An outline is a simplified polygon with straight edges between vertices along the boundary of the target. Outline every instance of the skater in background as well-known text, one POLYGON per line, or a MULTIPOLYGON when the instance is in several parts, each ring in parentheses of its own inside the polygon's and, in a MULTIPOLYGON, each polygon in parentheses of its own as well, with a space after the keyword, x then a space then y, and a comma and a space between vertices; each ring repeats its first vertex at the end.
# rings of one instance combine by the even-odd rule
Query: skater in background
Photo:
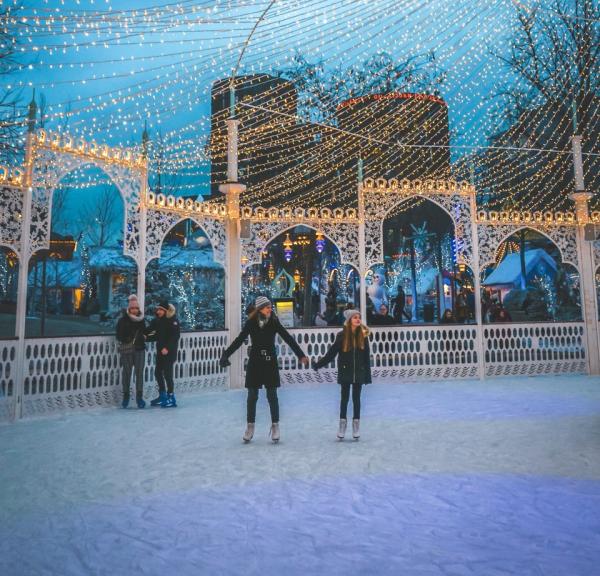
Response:
POLYGON ((156 355, 155 376, 158 384, 159 396, 151 401, 151 406, 160 406, 166 408, 177 406, 174 391, 174 382, 173 375, 175 362, 177 358, 178 343, 180 336, 180 328, 174 305, 167 302, 160 302, 156 309, 155 317, 151 322, 146 332, 147 340, 156 342, 156 355))
POLYGON ((342 331, 338 333, 334 342, 323 358, 313 364, 313 369, 318 370, 326 366, 337 356, 338 382, 341 386, 340 415, 339 427, 337 436, 341 441, 345 436, 347 421, 347 409, 350 393, 352 389, 353 412, 352 433, 353 437, 356 441, 360 436, 360 418, 362 385, 371 383, 371 372, 370 353, 368 337, 369 333, 368 328, 362 324, 360 312, 354 309, 344 311, 345 321, 342 331))
POLYGON ((129 404, 131 377, 133 370, 135 377, 136 401, 138 408, 142 409, 146 406, 143 397, 143 376, 145 357, 145 324, 144 315, 140 308, 138 300, 136 295, 129 295, 128 300, 128 306, 119 320, 116 327, 116 337, 119 344, 119 350, 122 369, 122 383, 123 391, 122 408, 127 408, 129 404))
POLYGON ((272 423, 270 433, 273 442, 278 442, 280 438, 279 419, 279 407, 277 389, 280 385, 279 369, 275 345, 275 338, 278 333, 304 365, 308 365, 308 359, 294 339, 281 324, 273 312, 271 303, 268 298, 261 296, 255 300, 255 309, 250 315, 241 332, 223 353, 219 363, 223 367, 230 365, 229 358, 242 344, 249 336, 251 340, 251 349, 246 371, 245 386, 248 390, 247 403, 247 426, 242 440, 247 443, 253 438, 255 428, 256 406, 259 394, 259 389, 265 386, 270 409, 272 423))

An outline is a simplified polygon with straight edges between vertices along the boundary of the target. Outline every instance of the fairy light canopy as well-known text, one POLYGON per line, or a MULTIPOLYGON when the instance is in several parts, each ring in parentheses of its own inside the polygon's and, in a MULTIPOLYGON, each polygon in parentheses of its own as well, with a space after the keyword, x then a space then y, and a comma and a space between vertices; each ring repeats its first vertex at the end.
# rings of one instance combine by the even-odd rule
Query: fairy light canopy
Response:
MULTIPOLYGON (((249 185, 245 202, 257 205, 356 206, 357 159, 364 159, 365 177, 429 177, 465 179, 476 185, 479 205, 490 210, 573 210, 568 194, 573 188, 571 138, 575 132, 582 136, 586 187, 595 192, 600 185, 600 113, 598 52, 593 49, 600 44, 600 9, 597 0, 494 0, 489 2, 430 0, 185 0, 153 4, 141 1, 47 0, 4 3, 0 15, 16 68, 4 78, 7 91, 23 91, 23 108, 35 87, 42 127, 113 146, 140 146, 146 125, 151 188, 160 194, 213 196, 224 168, 227 107, 215 111, 211 104, 229 89, 232 70, 238 78, 263 78, 255 95, 239 90, 235 109, 240 122, 240 179, 249 185)), ((12 120, 25 126, 25 115, 12 120)))

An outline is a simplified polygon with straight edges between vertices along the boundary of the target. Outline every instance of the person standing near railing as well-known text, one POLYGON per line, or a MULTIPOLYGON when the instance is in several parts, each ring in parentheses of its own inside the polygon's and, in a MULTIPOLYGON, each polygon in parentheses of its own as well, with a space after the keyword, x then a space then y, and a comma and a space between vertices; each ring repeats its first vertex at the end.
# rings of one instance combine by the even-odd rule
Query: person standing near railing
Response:
POLYGON ((346 320, 342 331, 338 333, 334 342, 323 358, 313 364, 313 369, 318 370, 329 364, 337 357, 338 374, 337 379, 341 387, 340 414, 339 426, 337 436, 339 440, 344 440, 347 424, 347 408, 351 389, 352 389, 353 411, 352 434, 354 439, 358 440, 360 436, 361 386, 372 382, 371 374, 370 348, 368 339, 369 329, 362 323, 360 311, 353 309, 344 311, 344 315, 346 320))
POLYGON ((143 397, 143 376, 145 357, 145 325, 144 314, 140 309, 138 300, 136 295, 129 295, 128 300, 128 306, 119 320, 116 327, 116 338, 119 343, 119 350, 122 369, 122 385, 123 391, 122 408, 128 408, 130 397, 130 387, 132 370, 135 375, 136 401, 138 408, 142 409, 146 406, 143 397))
POLYGON ((278 333, 296 355, 302 364, 308 365, 309 361, 298 344, 280 322, 273 312, 272 305, 268 298, 261 296, 256 299, 254 308, 240 333, 223 353, 220 360, 220 367, 230 366, 229 358, 243 343, 249 336, 251 340, 251 349, 246 371, 245 386, 248 390, 247 403, 247 425, 243 438, 244 443, 250 442, 253 437, 255 429, 256 407, 260 388, 265 387, 269 404, 272 423, 270 433, 272 441, 276 443, 280 439, 279 416, 279 405, 277 393, 277 389, 280 385, 280 379, 279 368, 275 345, 275 338, 278 333))
POLYGON ((160 302, 156 309, 155 315, 146 332, 147 340, 156 342, 156 356, 155 375, 159 390, 159 396, 151 401, 151 406, 160 406, 166 408, 177 406, 174 391, 174 379, 173 375, 180 335, 180 328, 174 305, 166 302, 160 302))

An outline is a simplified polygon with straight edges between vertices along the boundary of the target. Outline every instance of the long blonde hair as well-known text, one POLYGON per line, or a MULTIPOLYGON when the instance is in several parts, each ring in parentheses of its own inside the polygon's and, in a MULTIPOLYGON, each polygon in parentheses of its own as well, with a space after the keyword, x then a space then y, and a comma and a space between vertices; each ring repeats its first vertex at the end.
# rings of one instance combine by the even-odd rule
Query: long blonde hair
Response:
POLYGON ((347 352, 353 349, 358 348, 363 351, 365 347, 365 339, 369 336, 369 331, 367 327, 361 323, 354 331, 351 324, 351 318, 343 325, 342 348, 342 352, 347 352))

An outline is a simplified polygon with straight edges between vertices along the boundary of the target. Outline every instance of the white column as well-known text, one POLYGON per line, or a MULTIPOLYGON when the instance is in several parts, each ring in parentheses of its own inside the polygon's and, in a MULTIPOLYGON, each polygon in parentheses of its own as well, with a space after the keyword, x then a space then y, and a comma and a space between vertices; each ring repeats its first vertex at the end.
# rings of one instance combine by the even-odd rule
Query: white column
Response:
POLYGON ((476 330, 476 348, 478 359, 478 374, 480 379, 484 379, 486 375, 485 370, 485 346, 484 331, 481 302, 481 283, 479 253, 479 241, 477 223, 477 210, 475 194, 475 190, 472 191, 470 200, 471 216, 471 224, 472 246, 473 254, 472 269, 474 280, 474 291, 476 330))
POLYGON ((31 131, 27 134, 25 162, 25 174, 22 192, 23 201, 21 225, 21 234, 18 283, 16 320, 17 354, 15 381, 15 403, 12 418, 17 419, 22 417, 23 407, 23 396, 25 372, 25 341, 26 315, 28 288, 28 272, 30 256, 30 237, 32 202, 33 144, 34 135, 31 131))
POLYGON ((593 194, 585 192, 584 176, 581 144, 582 140, 581 135, 573 135, 572 140, 572 146, 574 169, 575 191, 571 196, 575 203, 577 222, 577 245, 581 282, 582 312, 585 325, 586 351, 589 373, 593 375, 600 375, 600 359, 598 325, 598 316, 594 262, 593 241, 585 241, 584 226, 589 223, 589 213, 588 202, 593 194))
MULTIPOLYGON (((237 183, 237 152, 238 120, 231 118, 227 120, 228 126, 228 154, 227 183, 219 186, 219 190, 226 195, 227 216, 226 221, 226 287, 225 322, 231 342, 241 331, 241 299, 242 295, 241 286, 242 273, 241 262, 239 194, 247 188, 243 184, 237 183)), ((239 351, 230 358, 231 365, 229 372, 230 388, 243 388, 243 359, 239 351)))
POLYGON ((145 290, 146 268, 146 249, 147 227, 147 190, 148 186, 147 175, 147 164, 146 169, 142 172, 141 176, 140 209, 138 259, 137 284, 137 294, 140 308, 143 312, 145 308, 145 290))
POLYGON ((365 213, 363 191, 363 187, 362 183, 359 183, 358 188, 358 207, 359 227, 358 231, 359 247, 359 266, 360 288, 360 310, 363 323, 367 322, 367 307, 366 278, 367 271, 366 266, 366 242, 365 219, 365 213))

